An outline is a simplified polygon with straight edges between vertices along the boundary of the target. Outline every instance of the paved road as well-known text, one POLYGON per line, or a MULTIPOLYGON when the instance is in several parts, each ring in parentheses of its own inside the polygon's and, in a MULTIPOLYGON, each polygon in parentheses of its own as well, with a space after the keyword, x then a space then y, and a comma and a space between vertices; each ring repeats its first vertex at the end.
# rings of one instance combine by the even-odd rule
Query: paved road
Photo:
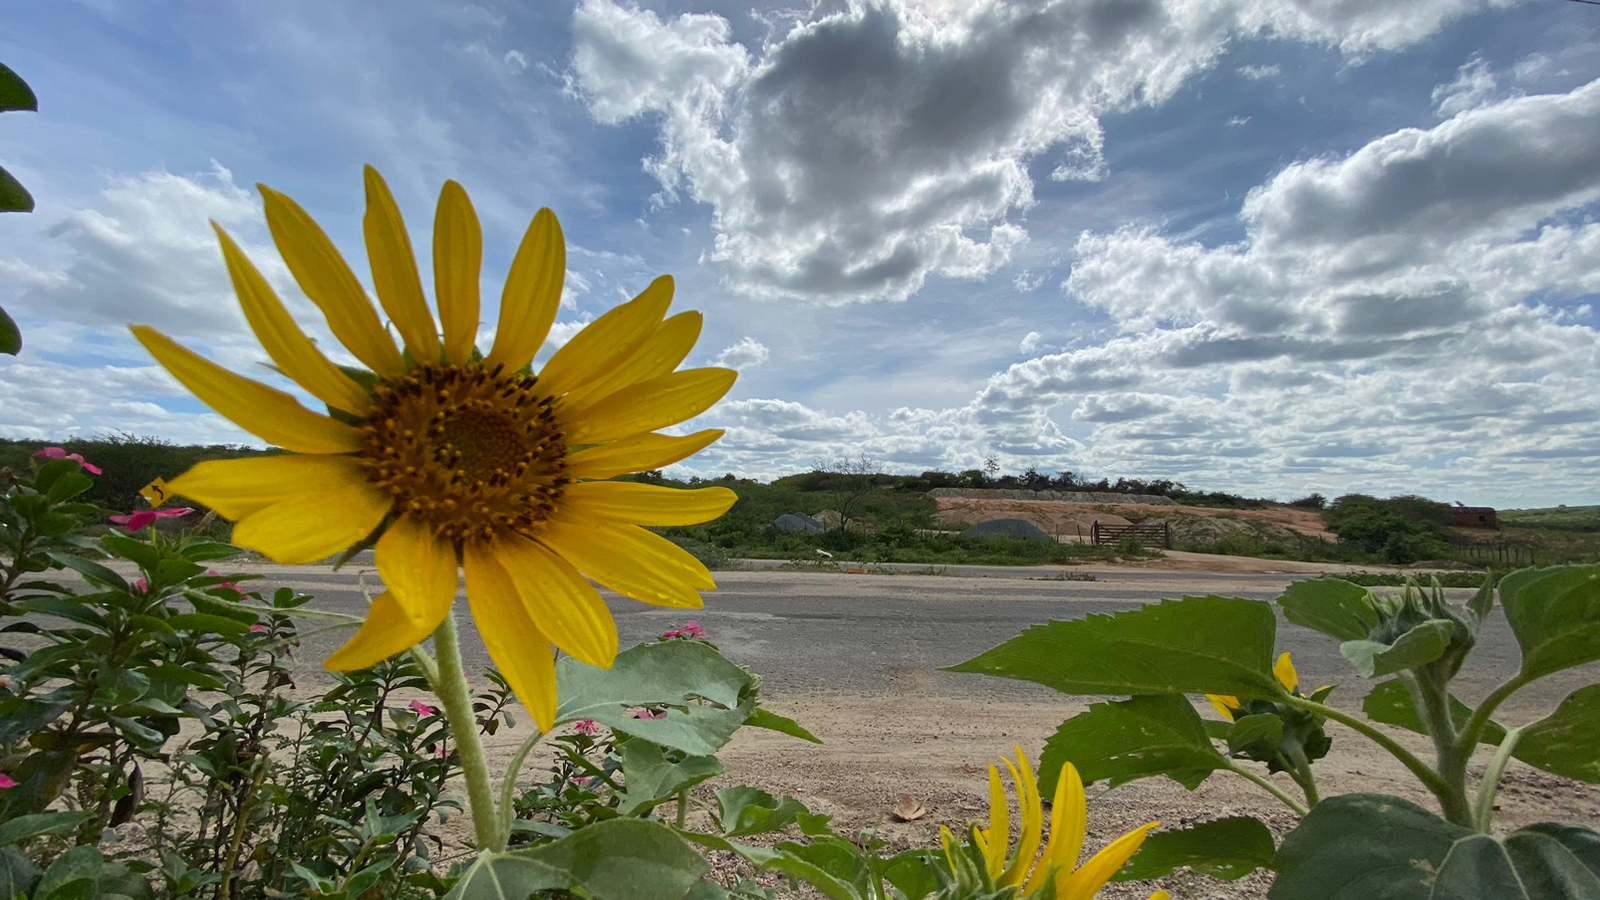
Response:
MULTIPOLYGON (((1049 701, 1050 690, 1027 683, 937 671, 1008 639, 1033 623, 1131 609, 1165 597, 1211 592, 1267 600, 1277 596, 1293 576, 1230 575, 1135 572, 1099 574, 1096 581, 1031 580, 1014 571, 1009 579, 914 575, 872 576, 786 571, 718 572, 721 589, 708 595, 706 607, 698 611, 661 609, 608 595, 624 646, 649 639, 694 617, 729 657, 763 675, 768 692, 884 697, 900 695, 971 700, 1049 701)), ((1367 690, 1331 641, 1298 626, 1280 621, 1279 649, 1291 651, 1306 681, 1347 685, 1334 697, 1345 705, 1355 704, 1367 690)), ((302 567, 291 570, 262 569, 267 585, 286 584, 317 596, 317 607, 353 613, 363 612, 365 602, 356 584, 362 570, 372 586, 378 584, 370 569, 329 570, 302 567)), ((1497 617, 1456 686, 1463 699, 1476 700, 1515 670, 1520 657, 1508 627, 1497 617)), ((1570 691, 1597 677, 1593 669, 1583 676, 1555 679, 1530 689, 1527 696, 1538 707, 1551 707, 1570 691)), ((343 637, 328 635, 311 639, 300 655, 309 662, 322 659, 343 637)), ((487 664, 487 658, 471 627, 462 629, 469 668, 487 664)), ((1471 592, 1455 591, 1458 600, 1471 592)))

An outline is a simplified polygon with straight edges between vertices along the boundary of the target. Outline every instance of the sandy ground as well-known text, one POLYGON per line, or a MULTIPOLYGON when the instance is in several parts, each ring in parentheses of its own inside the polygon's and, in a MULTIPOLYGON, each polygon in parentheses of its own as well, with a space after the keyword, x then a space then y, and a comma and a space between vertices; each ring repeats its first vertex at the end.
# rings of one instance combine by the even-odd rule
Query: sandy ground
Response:
POLYGON ((1285 507, 1237 510, 1206 507, 1079 503, 1059 501, 989 500, 960 498, 937 498, 937 519, 942 524, 970 524, 1002 518, 1020 518, 1034 523, 1044 530, 1063 539, 1074 538, 1080 534, 1086 539, 1095 520, 1107 525, 1118 525, 1153 517, 1184 515, 1204 517, 1224 516, 1242 519, 1252 519, 1279 525, 1310 537, 1332 540, 1334 536, 1326 531, 1319 512, 1285 507))

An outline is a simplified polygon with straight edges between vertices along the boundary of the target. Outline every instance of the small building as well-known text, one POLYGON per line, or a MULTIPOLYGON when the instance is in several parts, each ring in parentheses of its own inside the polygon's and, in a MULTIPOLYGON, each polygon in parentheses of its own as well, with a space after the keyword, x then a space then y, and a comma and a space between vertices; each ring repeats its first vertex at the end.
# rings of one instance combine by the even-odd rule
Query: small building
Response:
POLYGON ((1499 530, 1495 509, 1490 507, 1472 507, 1459 505, 1453 508, 1453 525, 1459 528, 1499 530))

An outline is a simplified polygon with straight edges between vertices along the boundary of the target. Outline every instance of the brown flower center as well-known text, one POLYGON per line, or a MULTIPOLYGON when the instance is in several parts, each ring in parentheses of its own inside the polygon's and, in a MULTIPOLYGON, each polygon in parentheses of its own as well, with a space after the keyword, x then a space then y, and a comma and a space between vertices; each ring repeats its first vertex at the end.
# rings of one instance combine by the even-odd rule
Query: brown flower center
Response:
POLYGON ((362 458, 369 479, 393 497, 396 512, 414 516, 431 525, 439 537, 450 541, 489 540, 504 532, 532 533, 552 514, 569 478, 565 473, 566 442, 549 398, 538 391, 535 376, 503 373, 499 366, 488 370, 480 365, 446 366, 429 364, 413 368, 402 379, 380 385, 374 390, 375 406, 359 427, 363 442, 362 458))

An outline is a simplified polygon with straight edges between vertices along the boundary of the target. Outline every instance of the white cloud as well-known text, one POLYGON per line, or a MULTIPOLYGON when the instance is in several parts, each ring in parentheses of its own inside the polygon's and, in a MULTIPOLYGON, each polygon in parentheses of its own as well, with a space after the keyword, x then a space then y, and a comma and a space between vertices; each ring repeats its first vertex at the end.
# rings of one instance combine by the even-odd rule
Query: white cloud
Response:
POLYGON ((1273 64, 1268 65, 1246 65, 1237 69, 1238 73, 1245 78, 1254 81, 1259 81, 1278 78, 1282 73, 1281 65, 1273 64))
POLYGON ((527 69, 530 64, 526 55, 517 50, 509 50, 504 54, 503 59, 505 65, 515 73, 519 74, 527 69))
MULTIPOLYGON (((260 232, 260 206, 251 193, 234 185, 231 172, 214 161, 210 172, 186 176, 159 171, 111 178, 95 207, 72 212, 49 228, 47 237, 66 263, 54 271, 15 259, 0 258, 7 271, 22 275, 20 288, 8 304, 34 315, 87 324, 120 326, 135 319, 181 336, 214 336, 242 331, 243 324, 209 219, 229 228, 249 249, 260 232)), ((278 275, 273 252, 250 253, 262 270, 278 275)))
POLYGON ((1462 112, 1482 106, 1497 98, 1498 80, 1485 61, 1480 58, 1474 58, 1459 69, 1456 78, 1450 82, 1436 86, 1430 96, 1440 117, 1450 117, 1462 112))
POLYGON ((1019 351, 1025 354, 1032 354, 1039 348, 1043 340, 1043 336, 1040 332, 1034 331, 1029 331, 1020 342, 1018 347, 1019 351))
POLYGON ((839 415, 792 405, 741 408, 714 469, 744 462, 758 468, 853 444, 908 471, 923 467, 963 468, 992 446, 1005 466, 1163 477, 1286 498, 1313 489, 1408 492, 1505 505, 1545 505, 1594 498, 1592 473, 1600 460, 1600 336, 1590 299, 1600 292, 1600 158, 1600 81, 1563 94, 1513 98, 1466 110, 1429 130, 1407 129, 1379 137, 1347 156, 1294 162, 1251 193, 1240 213, 1246 236, 1240 243, 1209 247, 1138 227, 1081 236, 1067 295, 1108 314, 1117 333, 1109 339, 1017 363, 994 375, 968 405, 938 410, 903 409, 885 416, 839 415))
POLYGON ((684 188, 692 199, 711 205, 716 236, 706 259, 719 263, 729 286, 751 295, 793 297, 829 303, 910 297, 929 277, 980 278, 1009 261, 1028 233, 1010 218, 1035 204, 1028 166, 1037 157, 1054 158, 1053 180, 1098 180, 1106 175, 1100 114, 1165 101, 1193 74, 1213 64, 1231 41, 1259 34, 1334 45, 1353 56, 1407 45, 1490 0, 1434 0, 1405 4, 1222 0, 1171 6, 1149 3, 1113 5, 1043 0, 919 6, 896 0, 829 8, 776 33, 754 54, 733 41, 727 20, 704 12, 667 18, 609 0, 582 0, 573 14, 572 89, 603 124, 649 115, 658 126, 661 152, 644 163, 663 188, 657 202, 672 202, 684 188))
POLYGON ((730 368, 742 371, 760 366, 769 360, 770 352, 768 347, 751 337, 745 336, 738 342, 722 350, 714 360, 713 365, 730 368))
POLYGON ((260 445, 260 441, 211 412, 171 412, 166 405, 186 394, 163 369, 155 365, 79 367, 39 360, 36 335, 24 334, 29 343, 19 358, 0 357, 0 391, 7 399, 0 407, 0 434, 13 438, 57 440, 67 437, 91 437, 121 433, 158 437, 180 443, 208 444, 221 442, 260 445))

